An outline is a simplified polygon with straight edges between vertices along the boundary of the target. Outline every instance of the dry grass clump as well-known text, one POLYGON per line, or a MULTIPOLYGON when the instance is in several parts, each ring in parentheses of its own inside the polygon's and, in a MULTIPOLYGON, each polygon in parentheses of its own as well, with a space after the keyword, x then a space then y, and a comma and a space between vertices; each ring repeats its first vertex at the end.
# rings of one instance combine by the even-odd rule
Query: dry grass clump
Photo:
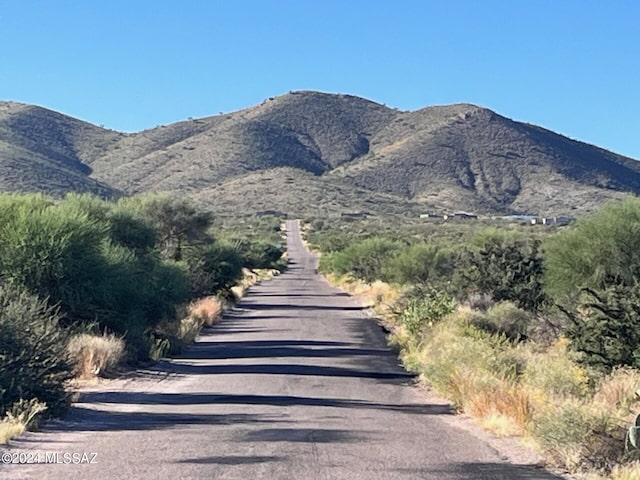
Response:
POLYGON ((219 319, 223 311, 223 304, 221 300, 216 297, 211 296, 199 300, 191 304, 188 309, 188 316, 193 320, 200 325, 204 325, 210 327, 219 319))
POLYGON ((356 297, 365 307, 374 308, 377 314, 382 316, 383 318, 394 311, 394 306, 404 293, 401 288, 379 280, 372 283, 368 283, 359 279, 354 278, 348 275, 339 276, 329 273, 324 276, 331 284, 339 287, 347 293, 356 297))
POLYGON ((640 480, 640 461, 635 461, 625 465, 618 465, 613 468, 611 474, 611 480, 640 480))
POLYGON ((102 374, 111 372, 123 361, 125 354, 125 343, 123 339, 114 335, 101 335, 79 334, 72 337, 67 346, 67 352, 74 366, 74 373, 78 379, 90 379, 102 374))
POLYGON ((572 397, 585 398, 589 391, 589 378, 585 370, 569 357, 567 339, 560 339, 553 344, 551 348, 545 351, 532 351, 527 359, 526 366, 523 372, 522 382, 532 389, 537 391, 540 396, 550 397, 561 400, 572 397))
POLYGON ((537 411, 530 427, 530 432, 550 464, 567 469, 574 472, 611 468, 621 457, 624 436, 617 427, 610 411, 598 408, 586 401, 572 399, 560 404, 552 404, 537 411))
POLYGON ((21 400, 15 403, 10 410, 6 412, 6 416, 0 421, 0 444, 6 444, 10 439, 23 433, 23 432, 37 424, 40 413, 44 412, 47 408, 46 404, 34 398, 30 400, 21 400))
MULTIPOLYGON (((595 404, 605 408, 614 409, 623 416, 629 415, 632 406, 637 407, 640 399, 640 371, 634 369, 629 367, 621 367, 614 370, 600 381, 596 390, 593 400, 595 404)), ((636 408, 636 414, 638 409, 636 408)))
POLYGON ((280 274, 280 271, 273 269, 256 269, 252 270, 245 268, 243 270, 243 275, 240 281, 230 289, 236 301, 240 300, 245 295, 248 288, 262 281, 270 279, 280 274))

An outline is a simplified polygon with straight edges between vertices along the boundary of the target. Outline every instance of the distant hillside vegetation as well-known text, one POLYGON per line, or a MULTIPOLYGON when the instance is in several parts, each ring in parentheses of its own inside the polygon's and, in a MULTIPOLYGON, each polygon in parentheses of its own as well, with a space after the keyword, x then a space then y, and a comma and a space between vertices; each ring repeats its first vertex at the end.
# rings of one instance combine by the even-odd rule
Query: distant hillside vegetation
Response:
POLYGON ((481 107, 465 104, 429 107, 413 112, 403 112, 354 96, 301 91, 266 100, 262 104, 236 112, 162 126, 134 134, 117 133, 38 107, 0 101, 0 189, 45 191, 56 194, 66 191, 90 191, 106 196, 123 192, 170 191, 192 196, 215 210, 233 213, 245 213, 263 209, 283 209, 294 215, 333 214, 349 211, 366 211, 377 214, 459 209, 484 213, 527 213, 551 215, 568 214, 573 216, 593 210, 608 199, 619 197, 625 192, 640 193, 640 162, 563 136, 537 126, 516 122, 481 107))

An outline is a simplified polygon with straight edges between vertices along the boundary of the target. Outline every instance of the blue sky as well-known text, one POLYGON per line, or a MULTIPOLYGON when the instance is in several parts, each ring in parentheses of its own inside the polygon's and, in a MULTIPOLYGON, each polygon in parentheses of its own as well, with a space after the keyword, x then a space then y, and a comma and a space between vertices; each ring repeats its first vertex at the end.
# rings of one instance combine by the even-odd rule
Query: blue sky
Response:
POLYGON ((136 131, 179 120, 238 110, 291 90, 308 89, 358 95, 408 111, 429 105, 467 102, 482 105, 514 119, 534 123, 566 135, 640 159, 640 3, 635 0, 387 0, 235 0, 75 0, 0 0, 0 99, 37 104, 120 131, 136 131))

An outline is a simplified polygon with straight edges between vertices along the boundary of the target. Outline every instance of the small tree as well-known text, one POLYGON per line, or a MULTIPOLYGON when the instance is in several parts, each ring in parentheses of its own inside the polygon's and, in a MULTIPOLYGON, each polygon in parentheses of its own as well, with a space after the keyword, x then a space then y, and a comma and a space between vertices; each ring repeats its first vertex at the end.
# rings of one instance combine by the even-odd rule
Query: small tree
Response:
POLYGON ((610 368, 617 365, 629 365, 640 366, 638 355, 640 345, 640 247, 640 198, 630 197, 621 202, 609 203, 594 215, 581 220, 572 228, 548 240, 545 245, 546 255, 546 285, 556 304, 570 319, 565 333, 572 341, 572 348, 583 353, 585 362, 610 368))
POLYGON ((522 239, 516 236, 493 230, 481 232, 476 240, 478 247, 465 250, 461 254, 461 266, 458 270, 463 288, 468 292, 473 290, 489 294, 496 301, 512 301, 525 310, 535 311, 541 308, 546 301, 546 297, 543 286, 543 277, 544 269, 543 258, 540 252, 540 242, 535 239, 522 239))

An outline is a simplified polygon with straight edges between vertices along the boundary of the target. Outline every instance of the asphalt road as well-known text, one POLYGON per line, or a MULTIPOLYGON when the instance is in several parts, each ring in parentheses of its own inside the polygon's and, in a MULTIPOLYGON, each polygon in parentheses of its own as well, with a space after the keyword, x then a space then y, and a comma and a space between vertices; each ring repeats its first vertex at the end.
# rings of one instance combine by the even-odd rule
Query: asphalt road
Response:
POLYGON ((507 464, 495 450, 467 430, 456 427, 447 405, 428 401, 424 393, 411 385, 412 378, 400 367, 394 354, 387 348, 383 331, 352 298, 327 284, 315 271, 317 261, 302 246, 296 222, 289 222, 288 250, 292 268, 274 280, 252 287, 248 296, 215 327, 204 331, 197 343, 179 358, 163 362, 129 380, 117 380, 83 393, 66 418, 10 443, 9 452, 25 461, 54 461, 59 463, 0 466, 1 479, 81 480, 120 479, 367 479, 559 479, 540 469, 507 464))

